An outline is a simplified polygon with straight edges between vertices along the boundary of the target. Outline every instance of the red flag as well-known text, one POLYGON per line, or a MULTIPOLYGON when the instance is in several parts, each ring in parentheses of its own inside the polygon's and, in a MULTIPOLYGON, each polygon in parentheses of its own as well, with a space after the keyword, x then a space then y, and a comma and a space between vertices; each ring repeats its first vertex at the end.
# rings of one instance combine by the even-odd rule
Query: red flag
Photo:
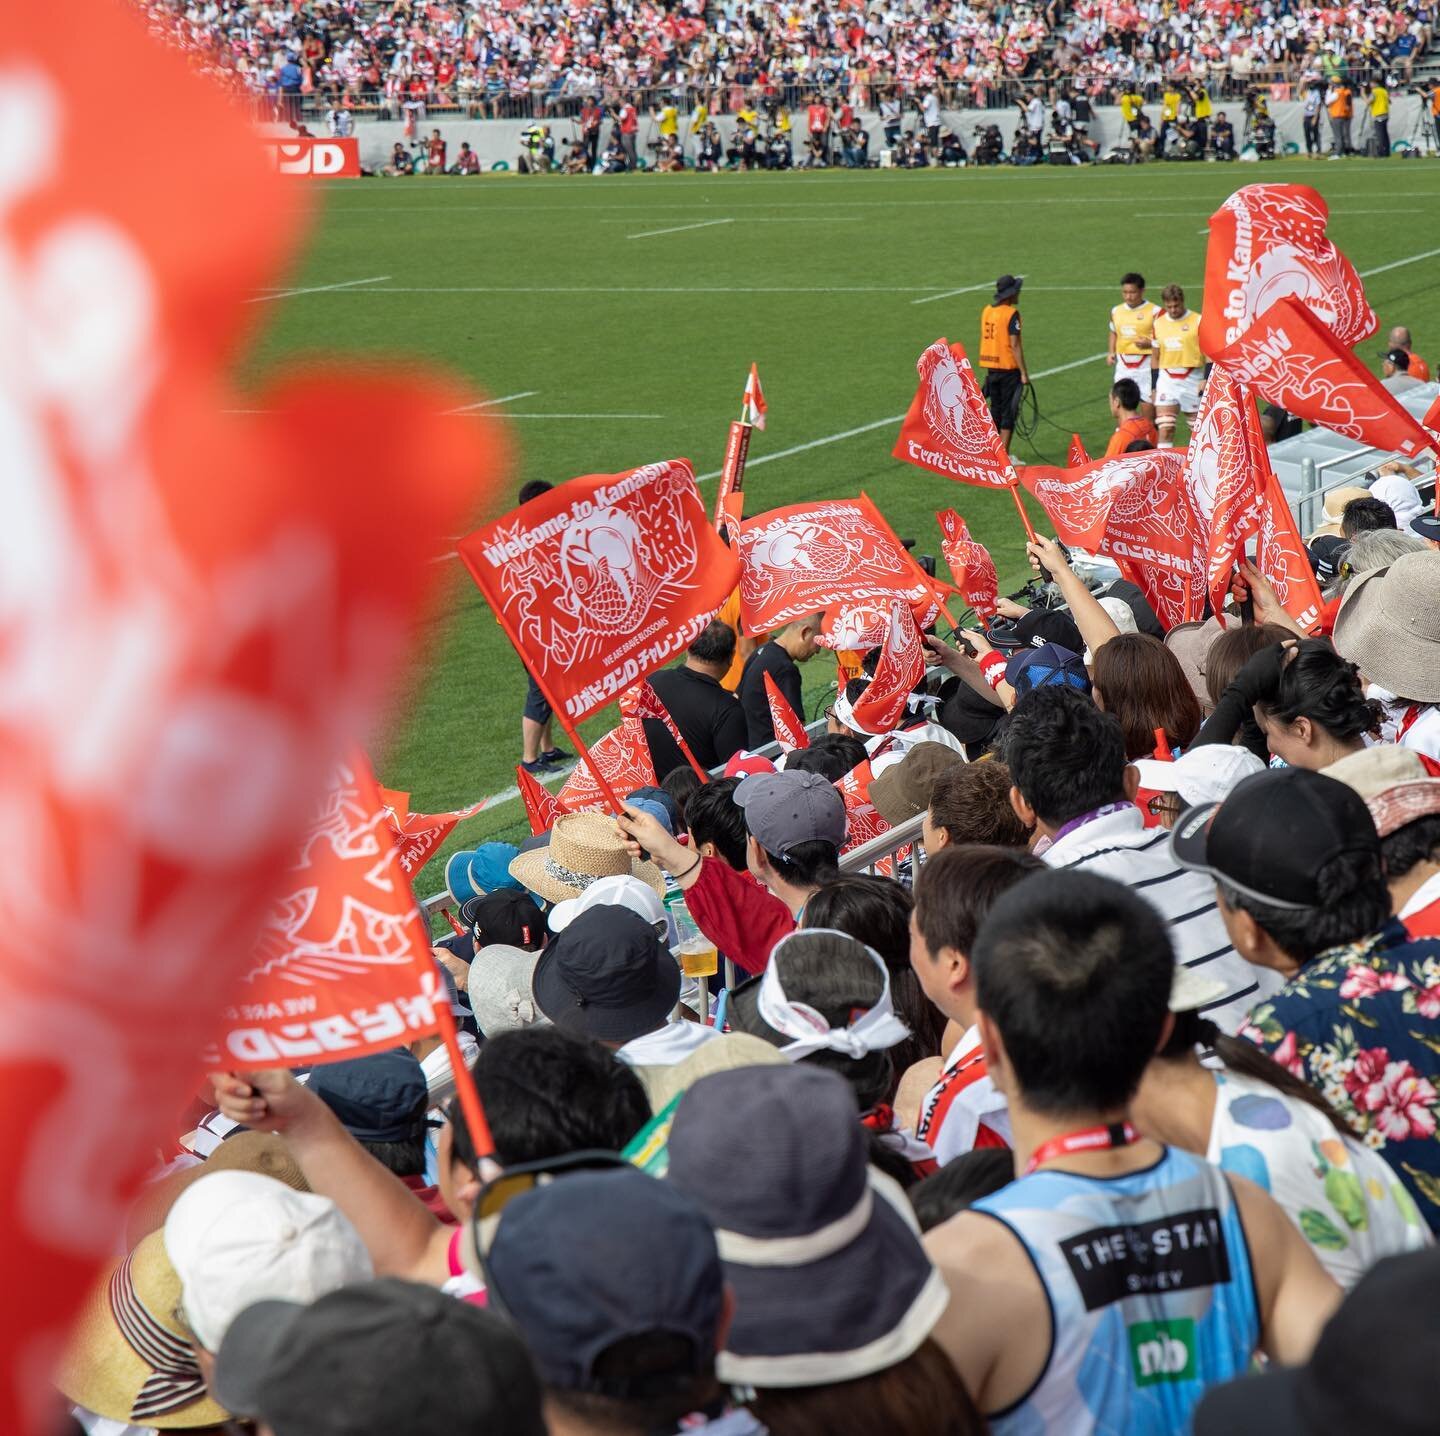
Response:
POLYGON ((426 932, 404 872, 387 812, 363 757, 355 756, 340 767, 259 938, 249 971, 231 990, 220 1038, 209 1065, 227 1068, 312 1065, 364 1056, 405 1044, 437 1031, 434 1005, 442 992, 426 932))
MULTIPOLYGON (((636 788, 658 785, 649 748, 641 722, 633 718, 624 720, 589 748, 590 756, 621 801, 636 788)), ((580 762, 572 772, 558 794, 558 803, 568 812, 605 805, 606 798, 587 764, 580 762)))
POLYGON ((924 351, 916 365, 921 380, 903 423, 892 456, 959 481, 985 485, 1012 486, 1019 482, 1014 467, 1002 446, 988 407, 962 345, 940 339, 924 351))
POLYGON ((1319 619, 1324 601, 1305 547, 1297 531, 1289 503, 1270 464, 1254 401, 1247 396, 1245 407, 1246 428, 1254 460, 1260 499, 1255 565, 1270 583, 1280 603, 1301 628, 1310 631, 1319 619))
POLYGON ((624 689, 686 649, 735 586, 737 571, 733 556, 708 524, 689 463, 674 459, 614 475, 591 475, 569 481, 471 534, 459 544, 459 554, 552 706, 573 725, 612 701, 624 689))
POLYGON ((1067 465, 1072 468, 1090 462, 1090 457, 1079 435, 1072 433, 1067 455, 1067 465))
POLYGON ((955 583, 967 605, 987 619, 995 614, 998 601, 998 579, 995 565, 987 549, 972 537, 964 520, 952 508, 936 514, 942 533, 942 551, 955 583))
POLYGON ((775 737, 783 750, 787 752, 800 748, 808 747, 810 742, 805 726, 776 684, 771 674, 767 670, 763 675, 766 694, 775 737))
POLYGON ((662 722, 684 757, 703 783, 709 779, 709 774, 700 764, 668 711, 648 680, 643 680, 621 694, 618 705, 622 718, 650 719, 662 722))
POLYGON ((1290 297, 1272 304, 1226 351, 1222 359, 1235 378, 1295 415, 1377 448, 1414 455, 1438 443, 1395 399, 1372 373, 1316 319, 1311 309, 1290 297))
POLYGON ((113 1255, 128 1201, 196 1084, 200 1053, 343 744, 369 731, 399 663, 411 655, 411 622, 439 569, 427 563, 459 514, 488 498, 501 469, 492 429, 438 417, 475 397, 432 381, 388 381, 356 369, 287 382, 238 399, 228 377, 261 312, 250 300, 291 268, 306 198, 269 173, 260 144, 223 98, 121 6, 76 0, 59 26, 43 7, 20 7, 5 28, 5 180, 0 186, 0 339, 6 448, 0 492, 0 804, 23 835, 9 856, 0 944, 0 1080, 7 1099, 1 1150, 8 1194, 0 1219, 10 1301, 1 1320, 0 1431, 35 1430, 54 1399, 41 1393, 93 1270, 113 1255), (112 104, 114 75, 166 101, 165 163, 155 164, 144 109, 112 104))
POLYGON ((797 505, 770 511, 742 523, 739 535, 741 562, 740 584, 743 625, 748 633, 757 634, 812 613, 849 602, 899 593, 917 603, 936 596, 933 583, 906 553, 872 503, 863 493, 859 498, 797 505))
POLYGON ((557 818, 567 811, 552 793, 520 765, 516 765, 517 783, 533 837, 548 832, 557 818))
POLYGON ((1186 482, 1198 524, 1207 537, 1207 563, 1206 586, 1214 613, 1221 613, 1228 593, 1231 573, 1259 523, 1260 496, 1259 473, 1251 446, 1246 410, 1254 406, 1228 372, 1216 364, 1207 382, 1203 402, 1192 429, 1186 459, 1186 482))
POLYGON ((822 624, 822 631, 817 641, 819 645, 835 651, 861 654, 882 644, 888 632, 891 605, 890 595, 839 605, 826 611, 822 624))
POLYGON ((421 870, 434 851, 440 847, 457 824, 479 812, 485 806, 484 799, 463 809, 432 815, 409 812, 409 795, 383 788, 378 789, 385 812, 385 816, 395 841, 401 870, 409 879, 421 870))
POLYGON ((729 428, 724 458, 717 491, 714 522, 717 530, 725 523, 732 501, 738 511, 752 426, 746 422, 732 421, 729 428))
POLYGON ((1165 627, 1200 617, 1206 597, 1205 530, 1195 512, 1185 480, 1185 456, 1175 450, 1155 450, 1098 461, 1072 470, 1024 465, 1020 478, 1044 507, 1062 541, 1115 558, 1139 586, 1165 627))
POLYGON ((908 605, 898 596, 893 599, 886 639, 871 680, 852 709, 857 726, 872 734, 888 733, 897 728, 905 717, 908 701, 914 689, 924 676, 924 646, 908 605))
POLYGON ((847 836, 841 852, 845 853, 890 830, 890 824, 878 813, 870 799, 869 788, 873 777, 870 762, 867 758, 834 783, 845 805, 847 821, 847 836))
POLYGON ((743 412, 742 417, 744 422, 762 431, 766 428, 766 420, 767 406, 759 378, 756 364, 752 363, 746 383, 742 403, 743 412))
POLYGON ((1255 183, 1236 190, 1211 218, 1206 267, 1205 300, 1198 334, 1202 350, 1214 361, 1234 362, 1227 350, 1277 303, 1288 298, 1304 307, 1341 346, 1350 346, 1374 332, 1377 320, 1365 297, 1363 285, 1352 264, 1325 235, 1329 209, 1320 194, 1308 185, 1255 183))

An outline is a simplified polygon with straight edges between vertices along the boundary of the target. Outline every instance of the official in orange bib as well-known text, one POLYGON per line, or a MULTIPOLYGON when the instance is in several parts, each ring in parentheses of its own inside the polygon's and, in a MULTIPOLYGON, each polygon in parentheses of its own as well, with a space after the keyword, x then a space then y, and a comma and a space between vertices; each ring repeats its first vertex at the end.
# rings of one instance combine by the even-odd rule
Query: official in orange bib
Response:
POLYGON ((1023 389, 1029 384, 1023 353, 1018 300, 1023 280, 1007 273, 998 278, 993 301, 982 310, 980 331, 979 362, 986 372, 982 387, 1003 448, 1008 452, 1023 389))

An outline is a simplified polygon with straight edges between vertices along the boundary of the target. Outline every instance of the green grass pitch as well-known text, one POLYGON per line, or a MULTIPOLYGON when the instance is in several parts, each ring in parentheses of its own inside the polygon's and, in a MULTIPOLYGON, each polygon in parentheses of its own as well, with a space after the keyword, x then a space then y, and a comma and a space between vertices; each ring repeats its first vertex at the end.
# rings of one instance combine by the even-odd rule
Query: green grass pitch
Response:
MULTIPOLYGON (((954 505, 996 557, 1003 584, 1025 577, 1019 526, 1009 497, 948 481, 891 458, 897 423, 913 394, 918 353, 941 334, 975 349, 979 310, 999 272, 1023 273, 1026 360, 1036 383, 1042 422, 1031 446, 1016 438, 1017 460, 1062 462, 1072 428, 1098 453, 1111 426, 1107 409, 1106 320, 1124 270, 1144 272, 1153 298, 1173 280, 1200 309, 1206 218, 1236 185, 1264 180, 1313 183, 1331 203, 1331 235, 1364 274, 1382 333, 1359 348, 1373 369, 1388 326, 1408 323, 1420 354, 1440 361, 1440 165, 1398 160, 1113 168, 566 178, 552 176, 332 183, 290 285, 300 291, 264 304, 267 321, 246 377, 309 352, 358 352, 400 364, 419 359, 460 373, 512 414, 519 463, 503 498, 476 502, 473 524, 509 507, 520 481, 618 470, 683 455, 701 476, 717 470, 749 364, 757 361, 769 405, 769 428, 754 436, 746 485, 749 511, 867 490, 901 535, 938 554, 934 511, 954 505)), ((439 812, 513 787, 523 670, 468 577, 452 560, 440 618, 403 687, 408 702, 374 755, 382 782, 411 792, 416 810, 439 812)), ((449 847, 528 833, 519 802, 497 803, 456 830, 449 847)), ((823 654, 807 669, 808 710, 834 675, 823 654)), ((441 886, 438 859, 416 884, 421 896, 441 886)), ((612 710, 586 725, 590 737, 614 723, 612 710)))

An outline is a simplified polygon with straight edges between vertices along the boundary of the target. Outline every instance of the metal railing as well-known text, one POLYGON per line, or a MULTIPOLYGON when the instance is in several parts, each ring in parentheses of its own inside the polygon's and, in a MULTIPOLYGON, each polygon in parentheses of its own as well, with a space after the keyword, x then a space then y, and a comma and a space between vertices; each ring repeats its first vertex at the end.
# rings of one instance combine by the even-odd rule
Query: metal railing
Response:
MULTIPOLYGON (((1301 481, 1295 504, 1296 521, 1301 535, 1311 534, 1322 522, 1324 496, 1336 489, 1354 485, 1355 480, 1370 467, 1356 463, 1373 457, 1382 462, 1397 458, 1395 451, 1372 446, 1355 449, 1318 461, 1309 456, 1300 460, 1301 481), (1327 481, 1326 472, 1345 466, 1345 472, 1327 481)), ((1436 462, 1433 455, 1427 453, 1414 460, 1406 460, 1420 472, 1420 478, 1414 481, 1418 488, 1435 475, 1436 462)))
POLYGON ((892 828, 843 855, 838 863, 841 874, 874 874, 879 866, 888 861, 894 876, 901 856, 906 847, 911 850, 912 873, 924 861, 920 842, 924 814, 920 814, 892 828))

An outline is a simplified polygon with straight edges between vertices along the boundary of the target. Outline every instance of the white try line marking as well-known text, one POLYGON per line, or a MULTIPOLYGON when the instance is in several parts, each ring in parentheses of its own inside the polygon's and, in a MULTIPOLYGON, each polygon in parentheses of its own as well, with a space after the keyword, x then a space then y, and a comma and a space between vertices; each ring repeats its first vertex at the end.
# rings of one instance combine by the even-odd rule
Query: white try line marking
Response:
POLYGON ((634 413, 522 413, 507 411, 506 418, 522 420, 660 420, 666 416, 656 414, 634 413))
POLYGON ((1374 268, 1359 273, 1360 278, 1367 278, 1377 275, 1440 255, 1440 249, 1432 249, 1374 268))
POLYGON ((912 304, 924 304, 935 301, 988 289, 992 287, 991 283, 986 282, 926 296, 912 301, 912 304))
POLYGON ((696 222, 628 235, 627 239, 632 240, 642 238, 659 236, 707 227, 732 224, 734 220, 730 218, 721 218, 696 222))
POLYGON ((388 275, 350 280, 333 284, 280 290, 255 296, 246 302, 263 302, 269 300, 284 299, 302 295, 351 289, 355 286, 378 284, 392 277, 388 275))
MULTIPOLYGON (((772 453, 751 458, 747 462, 747 470, 757 465, 775 461, 864 434, 900 422, 905 416, 903 411, 898 414, 772 453)), ((1030 375, 1032 381, 1062 373, 1102 359, 1107 356, 1101 352, 1030 375)), ((717 470, 697 477, 697 483, 719 477, 721 471, 717 470)))
POLYGON ((535 397, 539 391, 524 391, 497 398, 483 400, 448 411, 444 411, 447 416, 465 414, 530 397, 535 397))

